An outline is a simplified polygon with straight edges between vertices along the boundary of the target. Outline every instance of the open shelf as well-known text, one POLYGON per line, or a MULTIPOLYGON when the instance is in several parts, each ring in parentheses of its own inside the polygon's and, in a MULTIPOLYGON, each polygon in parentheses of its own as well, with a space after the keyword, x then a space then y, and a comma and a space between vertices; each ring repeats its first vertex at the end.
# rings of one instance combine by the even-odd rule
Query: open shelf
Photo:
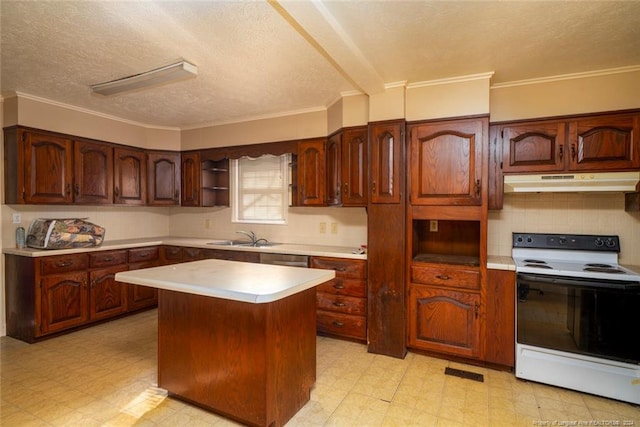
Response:
POLYGON ((229 173, 229 159, 225 159, 215 160, 203 159, 201 163, 201 171, 202 205, 207 207, 222 206, 230 206, 229 199, 230 198, 229 185, 230 178, 229 173))
POLYGON ((412 220, 412 262, 461 265, 476 267, 480 265, 480 221, 438 220, 412 220))

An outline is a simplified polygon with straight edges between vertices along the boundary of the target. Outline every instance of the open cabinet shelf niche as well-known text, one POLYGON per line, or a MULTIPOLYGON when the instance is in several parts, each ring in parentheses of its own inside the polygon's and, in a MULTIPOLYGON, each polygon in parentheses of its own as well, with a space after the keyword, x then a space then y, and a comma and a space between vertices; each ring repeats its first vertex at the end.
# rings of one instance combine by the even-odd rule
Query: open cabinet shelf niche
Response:
POLYGON ((229 206, 229 196, 230 198, 229 185, 230 178, 229 171, 229 159, 224 159, 218 160, 204 160, 201 162, 202 184, 202 206, 212 207, 215 206, 229 206))
POLYGON ((478 267, 480 263, 480 247, 481 225, 480 221, 474 221, 413 219, 412 258, 413 262, 426 263, 449 264, 478 267))

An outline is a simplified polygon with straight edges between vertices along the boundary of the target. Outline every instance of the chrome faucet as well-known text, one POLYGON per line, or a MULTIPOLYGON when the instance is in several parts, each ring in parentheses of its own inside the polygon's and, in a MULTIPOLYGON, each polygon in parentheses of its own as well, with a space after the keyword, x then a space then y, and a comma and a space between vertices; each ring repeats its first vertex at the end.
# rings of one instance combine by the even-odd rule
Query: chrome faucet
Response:
POLYGON ((235 232, 238 234, 242 234, 246 236, 251 240, 251 244, 254 245, 255 245, 257 241, 257 237, 255 233, 252 231, 247 232, 245 231, 239 231, 235 232))

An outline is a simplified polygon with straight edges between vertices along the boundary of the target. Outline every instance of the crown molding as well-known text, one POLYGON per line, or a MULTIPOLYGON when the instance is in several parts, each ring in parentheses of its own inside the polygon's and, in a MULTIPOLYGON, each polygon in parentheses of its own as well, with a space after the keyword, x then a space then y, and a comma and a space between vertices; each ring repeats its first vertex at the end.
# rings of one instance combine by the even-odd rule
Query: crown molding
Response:
POLYGON ((488 80, 494 75, 494 71, 482 73, 462 76, 439 79, 434 80, 411 83, 407 85, 407 89, 413 89, 422 87, 448 84, 479 80, 488 80))
POLYGON ((490 89, 497 89, 510 87, 530 85, 567 80, 586 78, 603 76, 640 71, 640 65, 636 65, 632 66, 629 66, 607 69, 576 73, 567 74, 530 79, 502 83, 498 83, 491 85, 490 89))
POLYGON ((241 117, 233 120, 217 121, 199 123, 194 125, 186 126, 179 128, 182 130, 190 130, 209 127, 240 123, 284 117, 297 115, 310 113, 323 112, 327 112, 327 107, 311 107, 306 109, 294 110, 284 112, 262 115, 241 117))

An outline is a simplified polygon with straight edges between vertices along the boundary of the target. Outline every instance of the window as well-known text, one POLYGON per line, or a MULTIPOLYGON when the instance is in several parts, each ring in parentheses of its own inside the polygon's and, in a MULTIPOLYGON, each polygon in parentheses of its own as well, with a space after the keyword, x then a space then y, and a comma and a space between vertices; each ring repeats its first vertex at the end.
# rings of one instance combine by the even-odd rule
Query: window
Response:
POLYGON ((288 176, 290 155, 285 154, 280 156, 265 155, 258 158, 251 158, 245 157, 231 161, 233 198, 232 203, 232 222, 278 224, 286 224, 286 218, 288 203, 289 180, 288 176))

